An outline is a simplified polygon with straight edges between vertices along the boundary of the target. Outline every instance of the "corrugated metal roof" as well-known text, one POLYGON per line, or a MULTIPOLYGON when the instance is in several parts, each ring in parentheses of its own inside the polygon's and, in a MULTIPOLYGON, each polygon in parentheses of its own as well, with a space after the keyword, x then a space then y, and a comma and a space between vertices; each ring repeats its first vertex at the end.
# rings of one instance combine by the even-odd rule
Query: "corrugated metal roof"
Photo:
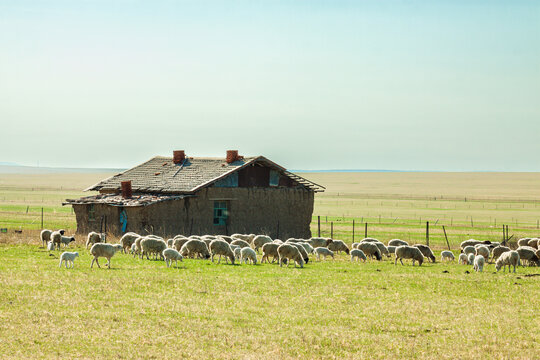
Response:
POLYGON ((229 164, 222 158, 186 158, 182 164, 174 164, 172 157, 156 156, 148 161, 102 181, 84 190, 87 191, 120 191, 122 181, 131 181, 133 193, 177 193, 185 194, 193 193, 238 170, 251 164, 260 163, 275 169, 299 183, 303 186, 313 191, 323 191, 324 187, 318 185, 300 177, 289 173, 282 167, 262 156, 243 158, 229 164))

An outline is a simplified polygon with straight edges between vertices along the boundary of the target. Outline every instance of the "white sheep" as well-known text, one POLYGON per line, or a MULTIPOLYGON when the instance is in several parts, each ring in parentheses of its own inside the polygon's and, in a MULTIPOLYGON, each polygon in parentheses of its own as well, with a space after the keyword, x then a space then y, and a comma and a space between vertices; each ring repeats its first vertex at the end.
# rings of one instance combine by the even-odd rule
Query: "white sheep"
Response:
POLYGON ((445 261, 443 260, 454 261, 455 259, 455 257, 452 251, 446 250, 441 252, 441 262, 445 261))
POLYGON ((476 252, 475 254, 476 256, 481 255, 484 257, 484 261, 485 260, 489 259, 490 253, 490 251, 488 247, 484 245, 481 245, 476 247, 476 252))
POLYGON ((462 252, 459 256, 458 261, 459 264, 467 265, 471 265, 469 263, 467 254, 463 253, 462 252))
POLYGON ((475 255, 473 269, 478 272, 482 272, 485 264, 485 260, 484 256, 481 255, 477 255, 476 257, 475 255))
POLYGON ((183 258, 181 254, 176 250, 172 248, 167 248, 162 251, 162 256, 164 259, 166 263, 167 267, 171 267, 173 259, 175 262, 176 267, 178 267, 177 261, 180 260, 182 263, 183 259, 183 258))
POLYGON ((325 261, 327 256, 333 257, 331 258, 334 259, 334 252, 325 247, 318 247, 314 249, 314 254, 315 252, 318 261, 320 261, 320 256, 324 256, 325 261))
POLYGON ((231 242, 231 245, 236 245, 241 247, 242 248, 246 247, 250 247, 250 244, 244 240, 238 239, 236 239, 231 242))
POLYGON ((201 258, 205 259, 209 259, 211 257, 207 246, 204 241, 195 239, 191 239, 185 243, 181 248, 180 253, 185 257, 193 257, 196 255, 201 258))
POLYGON ((241 259, 241 253, 242 247, 239 246, 237 247, 233 250, 234 252, 235 258, 240 261, 241 259))
POLYGON ((492 250, 492 261, 494 261, 500 257, 504 252, 508 252, 512 250, 508 247, 502 246, 499 245, 492 250))
POLYGON ((75 237, 61 236, 60 242, 65 246, 63 247, 67 247, 71 242, 75 242, 75 237))
POLYGON ((313 248, 310 244, 306 242, 299 243, 301 244, 299 245, 303 246, 307 253, 308 254, 312 254, 314 249, 313 248))
POLYGON ((133 254, 133 256, 137 255, 139 252, 137 246, 137 244, 135 243, 133 243, 130 250, 130 254, 133 254))
POLYGON ((261 263, 264 263, 265 259, 268 263, 269 261, 269 257, 272 256, 272 262, 273 264, 275 260, 279 258, 279 255, 277 251, 278 247, 282 244, 274 243, 267 243, 262 246, 262 254, 261 263))
POLYGON ((400 239, 393 239, 388 242, 389 247, 390 246, 392 246, 396 247, 406 245, 408 246, 409 245, 408 242, 405 241, 400 239))
POLYGON ((363 251, 359 249, 354 249, 350 251, 351 261, 352 262, 356 257, 358 261, 360 260, 364 260, 362 261, 366 262, 367 258, 363 251))
POLYGON ((122 244, 124 253, 127 253, 131 246, 135 243, 136 239, 140 237, 141 236, 133 232, 128 232, 123 235, 120 240, 120 244, 122 244))
POLYGON ((360 243, 369 242, 373 243, 376 242, 382 242, 380 241, 379 240, 374 238, 368 238, 370 237, 366 238, 365 238, 360 241, 360 243))
POLYGON ((60 249, 60 245, 62 242, 62 234, 59 232, 61 231, 53 231, 50 236, 50 240, 54 243, 55 248, 60 249))
POLYGON ((53 251, 55 249, 55 245, 53 241, 52 240, 48 242, 47 245, 47 250, 49 251, 53 251))
POLYGON ((379 248, 381 255, 381 256, 384 255, 388 257, 390 257, 390 253, 387 247, 381 242, 371 242, 374 244, 379 248))
POLYGON ((250 262, 254 265, 258 264, 257 263, 257 258, 255 250, 249 247, 245 247, 241 249, 241 263, 243 263, 247 264, 250 262))
POLYGON ((347 254, 351 253, 350 252, 349 248, 347 246, 343 241, 339 240, 334 240, 328 245, 328 249, 334 252, 340 253, 338 252, 343 251, 347 254))
POLYGON ((48 229, 45 229, 40 232, 40 238, 42 242, 44 247, 45 247, 50 240, 50 236, 53 231, 48 229))
POLYGON ((537 265, 535 266, 540 266, 540 261, 538 257, 536 255, 536 249, 526 246, 522 246, 515 250, 519 253, 520 260, 527 260, 529 266, 533 264, 537 265))
POLYGON ((149 254, 154 254, 154 258, 157 258, 158 254, 163 260, 163 256, 162 254, 165 249, 167 249, 167 244, 163 239, 159 238, 151 237, 147 236, 142 239, 140 244, 141 246, 141 257, 144 257, 145 254, 147 259, 149 259, 149 254))
POLYGON ((233 265, 234 265, 235 256, 233 251, 230 246, 226 241, 222 240, 213 240, 210 244, 209 248, 211 255, 211 261, 214 262, 214 256, 219 255, 218 265, 220 263, 222 255, 224 256, 227 264, 228 263, 227 259, 230 259, 233 265))
POLYGON ((70 263, 70 267, 73 268, 74 266, 74 262, 75 258, 79 256, 78 252, 63 252, 60 257, 59 267, 60 267, 62 266, 62 262, 65 262, 65 267, 68 268, 68 262, 70 263))
POLYGON ((395 254, 396 255, 395 262, 396 266, 398 258, 403 266, 404 265, 402 259, 412 259, 412 263, 414 267, 415 260, 419 262, 419 266, 421 266, 424 260, 424 256, 419 248, 415 246, 402 245, 397 247, 395 254))
POLYGON ((395 250, 397 247, 398 246, 389 245, 391 246, 387 246, 388 253, 391 254, 395 254, 395 250))
POLYGON ((87 248, 91 245, 102 242, 102 241, 104 237, 103 235, 93 231, 89 233, 87 237, 86 248, 87 248))
POLYGON ((470 245, 468 246, 464 246, 466 247, 462 248, 463 253, 465 253, 467 255, 471 254, 475 254, 476 252, 476 250, 474 246, 470 246, 470 245))
POLYGON ((232 233, 231 238, 235 240, 237 239, 242 240, 248 243, 250 245, 255 237, 255 234, 240 234, 236 233, 238 234, 233 234, 232 233))
POLYGON ((481 241, 473 239, 463 241, 460 245, 460 247, 463 251, 467 246, 473 246, 477 244, 481 243, 481 241))
POLYGON ((168 248, 173 248, 174 239, 172 238, 171 238, 167 240, 166 243, 168 248))
POLYGON ((540 239, 536 238, 533 238, 528 241, 528 246, 532 247, 536 249, 539 249, 540 243, 540 239))
POLYGON ((98 260, 99 257, 105 257, 108 261, 106 265, 110 270, 110 261, 117 251, 122 251, 122 245, 120 244, 96 243, 91 247, 90 252, 94 257, 91 264, 92 269, 94 262, 94 260, 100 269, 100 266, 98 260))
POLYGON ((312 237, 307 241, 313 248, 322 247, 326 247, 328 243, 329 238, 317 237, 312 237))
POLYGON ((287 243, 289 244, 296 247, 299 251, 304 261, 304 264, 306 264, 309 262, 309 258, 308 254, 303 246, 299 243, 287 243))
POLYGON ((497 260, 495 265, 497 273, 499 271, 502 266, 503 268, 503 273, 505 270, 507 264, 510 272, 510 266, 514 266, 514 274, 516 271, 516 267, 518 266, 520 258, 519 255, 520 254, 516 251, 509 251, 501 254, 497 260))
POLYGON ((468 256, 468 265, 472 265, 474 264, 475 254, 473 253, 469 253, 468 256))
POLYGON ((371 258, 375 257, 379 262, 382 258, 381 253, 379 248, 374 242, 366 241, 367 242, 362 242, 358 245, 357 249, 358 249, 362 250, 365 254, 367 256, 371 258))
POLYGON ((415 244, 413 246, 418 248, 424 256, 431 260, 434 264, 436 261, 436 259, 434 254, 430 248, 429 246, 422 244, 415 244))
POLYGON ((287 268, 291 262, 290 260, 294 261, 296 268, 297 263, 302 269, 304 265, 304 261, 301 254, 297 247, 290 244, 286 244, 279 245, 278 250, 280 266, 281 268, 283 264, 287 260, 287 268))
POLYGON ((265 235, 258 235, 254 237, 253 242, 254 249, 258 252, 259 248, 262 248, 263 245, 267 243, 271 243, 272 241, 272 240, 269 236, 265 235))
POLYGON ((520 239, 519 239, 517 243, 518 243, 518 247, 527 246, 528 246, 529 239, 530 240, 533 238, 522 238, 520 239))

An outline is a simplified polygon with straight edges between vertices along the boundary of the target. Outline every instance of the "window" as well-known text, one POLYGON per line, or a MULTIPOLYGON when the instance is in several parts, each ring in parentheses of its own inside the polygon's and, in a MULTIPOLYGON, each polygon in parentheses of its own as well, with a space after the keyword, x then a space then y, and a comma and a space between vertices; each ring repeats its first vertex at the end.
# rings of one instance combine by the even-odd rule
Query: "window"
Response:
POLYGON ((269 185, 275 187, 279 185, 279 180, 280 174, 275 170, 270 170, 269 177, 269 185))
POLYGON ((88 208, 88 220, 91 221, 95 220, 95 213, 94 204, 90 204, 88 208))
POLYGON ((226 225, 227 220, 228 216, 227 203, 226 201, 214 201, 214 213, 213 224, 216 225, 226 225))

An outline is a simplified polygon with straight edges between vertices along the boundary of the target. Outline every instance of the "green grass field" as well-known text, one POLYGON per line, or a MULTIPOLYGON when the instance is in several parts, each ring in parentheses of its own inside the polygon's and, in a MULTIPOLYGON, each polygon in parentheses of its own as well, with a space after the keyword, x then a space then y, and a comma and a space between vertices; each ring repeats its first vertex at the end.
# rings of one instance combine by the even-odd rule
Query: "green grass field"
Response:
MULTIPOLYGON (((73 270, 58 269, 58 251, 52 256, 39 246, 38 237, 43 206, 45 227, 76 230, 71 208, 59 205, 64 198, 88 195, 79 191, 107 175, 84 175, 71 177, 0 175, 0 227, 10 230, 0 234, 0 352, 2 358, 245 358, 249 359, 310 358, 352 359, 365 358, 388 358, 443 359, 469 358, 540 359, 538 308, 540 304, 540 273, 536 267, 519 267, 517 274, 495 273, 494 264, 488 264, 483 273, 474 273, 471 266, 427 262, 421 267, 394 265, 391 260, 351 263, 345 255, 338 255, 335 261, 309 262, 304 269, 267 264, 253 266, 213 264, 209 261, 186 259, 179 268, 166 268, 163 262, 142 260, 118 253, 112 260, 112 269, 90 269, 91 258, 78 237, 76 248, 80 255, 73 270), (14 233, 13 229, 23 229, 22 235, 14 233)), ((355 239, 363 238, 364 222, 368 222, 369 235, 385 241, 398 237, 410 241, 425 242, 425 220, 432 224, 430 242, 438 253, 446 245, 441 225, 446 226, 452 248, 456 249, 460 241, 469 237, 498 240, 502 237, 501 223, 507 223, 515 239, 526 235, 537 236, 536 218, 540 217, 540 178, 538 174, 503 174, 500 178, 491 174, 408 174, 304 174, 309 178, 326 186, 327 192, 316 195, 313 230, 317 232, 317 216, 321 216, 323 235, 330 235, 330 224, 334 222, 334 237, 352 241, 352 219, 356 223, 355 239)))
POLYGON ((494 265, 488 265, 484 273, 467 273, 472 267, 453 264, 426 264, 421 267, 394 265, 391 261, 360 263, 350 263, 345 255, 339 255, 335 261, 309 262, 305 268, 280 268, 277 264, 249 265, 217 265, 205 260, 186 259, 178 268, 167 268, 162 261, 142 260, 118 253, 112 260, 112 269, 90 269, 91 258, 82 247, 77 249, 81 255, 73 270, 58 269, 57 251, 54 258, 36 245, 0 245, 0 339, 1 358, 246 358, 260 359, 291 358, 441 358, 446 359, 482 357, 491 358, 534 359, 540 355, 540 344, 538 340, 539 278, 526 276, 538 272, 536 268, 519 268, 517 274, 494 274, 494 265))

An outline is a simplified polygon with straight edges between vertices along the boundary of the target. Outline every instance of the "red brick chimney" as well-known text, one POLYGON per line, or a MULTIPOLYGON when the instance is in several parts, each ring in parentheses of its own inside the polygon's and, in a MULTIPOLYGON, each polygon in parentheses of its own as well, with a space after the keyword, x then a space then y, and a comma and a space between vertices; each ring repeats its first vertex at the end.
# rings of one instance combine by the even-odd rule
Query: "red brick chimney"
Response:
POLYGON ((127 199, 132 197, 132 192, 131 181, 122 181, 121 183, 122 193, 122 197, 127 199))
POLYGON ((178 164, 182 163, 185 159, 185 151, 183 150, 176 150, 174 151, 173 152, 173 160, 174 164, 178 164))
POLYGON ((231 163, 238 160, 239 158, 238 154, 238 150, 227 150, 226 155, 226 162, 230 164, 231 163))

